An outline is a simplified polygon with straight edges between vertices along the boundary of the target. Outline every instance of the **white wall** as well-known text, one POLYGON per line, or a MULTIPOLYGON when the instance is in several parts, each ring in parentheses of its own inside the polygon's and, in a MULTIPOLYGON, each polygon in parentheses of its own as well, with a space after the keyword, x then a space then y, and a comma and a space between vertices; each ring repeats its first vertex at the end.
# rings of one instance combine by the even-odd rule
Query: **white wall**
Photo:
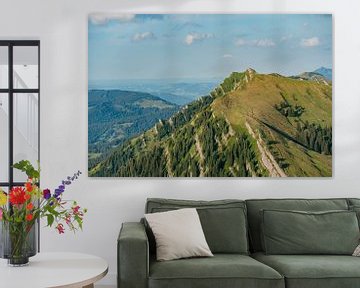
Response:
POLYGON ((115 284, 116 274, 116 240, 121 223, 125 221, 137 221, 143 213, 146 197, 158 197, 204 199, 231 198, 296 197, 359 197, 360 157, 360 84, 359 79, 360 57, 360 39, 357 27, 360 27, 360 2, 356 0, 290 0, 286 1, 254 0, 207 0, 170 0, 59 0, 55 1, 43 0, 0 0, 0 39, 41 39, 41 157, 43 186, 54 187, 65 176, 79 169, 85 172, 81 179, 70 188, 66 195, 77 200, 89 209, 85 222, 84 231, 75 236, 70 233, 60 236, 47 229, 42 229, 42 251, 76 251, 96 254, 105 258, 110 263, 110 273, 103 283, 115 284), (91 179, 86 176, 87 166, 87 13, 106 11, 135 12, 266 12, 270 13, 279 12, 323 12, 334 13, 334 48, 335 53, 334 66, 335 71, 334 112, 335 143, 334 148, 334 176, 330 179, 149 179, 91 179))

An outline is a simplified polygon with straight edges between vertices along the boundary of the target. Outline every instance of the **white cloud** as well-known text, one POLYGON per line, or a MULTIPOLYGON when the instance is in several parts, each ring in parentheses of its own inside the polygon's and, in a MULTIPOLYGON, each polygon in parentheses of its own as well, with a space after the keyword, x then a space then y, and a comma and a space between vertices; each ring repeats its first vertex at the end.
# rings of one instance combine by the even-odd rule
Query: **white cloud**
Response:
POLYGON ((225 54, 221 57, 226 58, 233 58, 233 55, 231 54, 225 54))
POLYGON ((135 33, 137 34, 133 35, 132 40, 135 41, 141 41, 145 40, 156 39, 155 35, 153 34, 155 33, 149 32, 144 32, 142 33, 135 33))
POLYGON ((235 43, 236 46, 244 46, 248 44, 248 41, 245 40, 241 38, 239 39, 237 39, 235 43))
POLYGON ((300 46, 307 47, 312 47, 320 45, 320 41, 318 37, 314 37, 310 38, 302 39, 300 44, 302 45, 300 46))
POLYGON ((269 39, 259 39, 261 40, 257 40, 256 44, 255 44, 256 46, 265 47, 270 47, 275 46, 275 42, 273 40, 269 39))
POLYGON ((240 38, 236 40, 235 45, 238 46, 250 46, 265 47, 269 47, 276 46, 275 42, 271 39, 262 39, 248 40, 241 38, 240 38))
POLYGON ((184 40, 187 45, 192 45, 194 42, 199 41, 204 41, 202 40, 213 38, 213 34, 207 33, 200 34, 198 33, 190 33, 186 35, 185 40, 184 40))
POLYGON ((135 14, 128 14, 108 13, 95 13, 89 15, 89 18, 92 23, 96 25, 103 25, 107 23, 111 20, 115 20, 121 22, 128 22, 132 21, 135 17, 135 14))

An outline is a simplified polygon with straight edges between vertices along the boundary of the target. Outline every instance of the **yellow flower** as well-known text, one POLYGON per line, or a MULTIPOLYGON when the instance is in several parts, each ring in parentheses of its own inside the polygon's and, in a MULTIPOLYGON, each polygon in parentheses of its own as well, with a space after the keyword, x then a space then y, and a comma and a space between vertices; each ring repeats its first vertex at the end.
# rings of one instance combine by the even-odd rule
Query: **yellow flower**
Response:
POLYGON ((7 204, 7 197, 5 193, 0 189, 0 206, 3 206, 7 204))

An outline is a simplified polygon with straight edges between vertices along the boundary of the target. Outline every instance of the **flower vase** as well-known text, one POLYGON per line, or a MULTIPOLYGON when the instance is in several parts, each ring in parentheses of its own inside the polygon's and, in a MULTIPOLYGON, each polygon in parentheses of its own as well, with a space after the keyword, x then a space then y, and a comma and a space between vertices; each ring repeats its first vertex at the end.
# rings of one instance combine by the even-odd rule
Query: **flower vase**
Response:
POLYGON ((28 265, 29 261, 29 257, 36 255, 37 250, 36 223, 30 227, 28 222, 21 221, 19 222, 12 222, 0 221, 1 229, 0 257, 8 260, 8 266, 23 266, 28 265))

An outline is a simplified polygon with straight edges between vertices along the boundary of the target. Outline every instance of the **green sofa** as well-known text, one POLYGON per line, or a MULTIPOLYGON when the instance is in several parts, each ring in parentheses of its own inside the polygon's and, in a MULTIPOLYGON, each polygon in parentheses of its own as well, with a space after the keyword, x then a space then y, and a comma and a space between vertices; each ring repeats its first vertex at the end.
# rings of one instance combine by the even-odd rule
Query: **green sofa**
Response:
MULTIPOLYGON (((214 287, 231 288, 353 288, 360 287, 360 257, 355 257, 348 255, 301 255, 301 251, 295 255, 270 255, 264 252, 264 241, 262 233, 262 219, 264 211, 281 211, 285 210, 304 211, 319 213, 337 213, 345 213, 345 217, 349 217, 347 211, 352 211, 360 213, 360 199, 273 199, 237 200, 195 201, 188 200, 148 199, 146 205, 145 213, 162 212, 177 209, 191 207, 197 208, 205 236, 214 257, 204 258, 196 258, 159 262, 155 260, 156 247, 154 237, 144 221, 123 224, 118 239, 118 288, 210 288, 214 287)), ((357 222, 348 224, 348 220, 345 225, 355 225, 358 232, 357 214, 353 214, 357 222)))

